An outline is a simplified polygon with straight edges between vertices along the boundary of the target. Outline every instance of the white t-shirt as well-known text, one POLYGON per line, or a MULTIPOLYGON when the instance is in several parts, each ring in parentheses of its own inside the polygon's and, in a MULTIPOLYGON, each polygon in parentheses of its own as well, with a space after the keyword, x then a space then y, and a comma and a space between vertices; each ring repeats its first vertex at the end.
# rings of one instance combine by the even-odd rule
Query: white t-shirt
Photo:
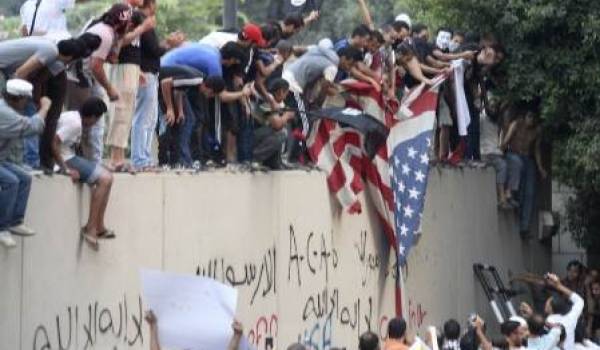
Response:
POLYGON ((76 111, 69 111, 61 114, 61 115, 58 121, 56 134, 61 141, 61 147, 60 152, 64 162, 76 156, 75 155, 74 146, 80 143, 82 132, 82 123, 80 114, 76 111))
POLYGON ((103 22, 99 22, 94 25, 85 31, 97 35, 101 37, 101 43, 99 47, 90 55, 103 60, 106 60, 111 52, 116 46, 115 34, 113 28, 103 22))
MULTIPOLYGON (((39 6, 34 26, 34 35, 45 35, 57 40, 70 37, 70 33, 68 32, 67 21, 65 14, 66 10, 74 7, 75 0, 42 0, 39 6)), ((26 25, 28 32, 30 31, 35 11, 35 7, 37 0, 28 0, 20 7, 20 14, 22 25, 26 25)))
POLYGON ((574 339, 575 329, 579 318, 583 310, 584 306, 584 300, 577 293, 573 292, 569 299, 572 304, 570 311, 566 315, 554 314, 547 317, 546 322, 553 324, 560 324, 564 326, 566 333, 566 338, 564 344, 564 349, 570 350, 574 348, 575 344, 574 339))

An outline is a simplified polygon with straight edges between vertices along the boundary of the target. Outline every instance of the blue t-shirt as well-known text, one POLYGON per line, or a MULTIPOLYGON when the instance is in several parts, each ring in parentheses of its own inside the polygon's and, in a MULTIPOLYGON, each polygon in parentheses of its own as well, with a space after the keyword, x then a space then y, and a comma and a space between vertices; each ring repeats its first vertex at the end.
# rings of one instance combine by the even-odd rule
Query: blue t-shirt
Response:
POLYGON ((334 44, 334 49, 337 53, 340 49, 350 46, 349 39, 346 38, 338 41, 334 44))
POLYGON ((203 73, 208 77, 213 76, 223 77, 223 72, 220 52, 217 48, 204 44, 194 43, 190 43, 170 51, 163 56, 161 60, 161 66, 172 66, 179 65, 188 66, 196 69, 203 73))
MULTIPOLYGON (((334 49, 337 53, 338 52, 342 49, 347 47, 350 46, 349 40, 347 39, 341 39, 334 44, 334 49)), ((339 69, 336 75, 335 79, 336 83, 341 81, 349 78, 349 73, 340 69, 339 69)))

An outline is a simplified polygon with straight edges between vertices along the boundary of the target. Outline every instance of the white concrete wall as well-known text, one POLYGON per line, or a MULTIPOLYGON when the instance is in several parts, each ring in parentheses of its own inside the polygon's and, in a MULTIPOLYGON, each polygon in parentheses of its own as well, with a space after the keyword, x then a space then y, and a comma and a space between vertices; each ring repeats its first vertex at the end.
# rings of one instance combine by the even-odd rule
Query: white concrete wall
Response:
MULTIPOLYGON (((365 202, 363 215, 352 216, 342 213, 328 193, 324 175, 320 173, 284 172, 267 174, 247 174, 205 173, 198 175, 121 175, 117 177, 107 215, 108 224, 116 230, 118 239, 102 242, 99 253, 91 251, 78 237, 79 228, 87 216, 88 194, 61 177, 36 179, 26 221, 40 233, 36 237, 19 240, 19 249, 0 252, 0 350, 23 349, 148 349, 147 328, 141 321, 143 306, 140 296, 139 268, 158 268, 175 272, 199 273, 236 286, 240 292, 238 315, 245 325, 251 342, 263 350, 266 337, 274 337, 280 349, 298 340, 320 349, 336 346, 355 348, 359 334, 370 328, 384 337, 388 319, 394 315, 393 263, 371 207, 365 202)), ((497 215, 492 172, 479 170, 445 171, 432 170, 422 238, 410 257, 405 276, 404 308, 413 327, 421 329, 429 324, 439 324, 449 317, 464 319, 470 311, 487 311, 486 301, 472 274, 472 263, 479 262, 496 263, 503 273, 526 269, 545 269, 549 264, 549 251, 534 244, 522 246, 511 214, 497 215)))

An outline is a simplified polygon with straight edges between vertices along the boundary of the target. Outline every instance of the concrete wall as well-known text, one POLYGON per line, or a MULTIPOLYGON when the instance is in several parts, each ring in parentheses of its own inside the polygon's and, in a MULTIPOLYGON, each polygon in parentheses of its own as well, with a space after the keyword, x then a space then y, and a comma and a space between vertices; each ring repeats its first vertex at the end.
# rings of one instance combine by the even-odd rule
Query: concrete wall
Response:
MULTIPOLYGON (((283 172, 267 174, 246 174, 206 173, 198 175, 121 175, 117 177, 107 215, 108 224, 117 231, 117 240, 102 242, 100 252, 93 252, 79 239, 78 232, 87 215, 88 193, 61 177, 35 179, 27 220, 40 234, 32 238, 19 240, 19 249, 0 252, 0 349, 148 349, 147 328, 142 321, 144 307, 140 295, 139 269, 143 267, 206 275, 237 287, 240 292, 238 315, 245 325, 251 343, 263 350, 266 337, 274 337, 280 348, 299 340, 321 350, 333 346, 354 348, 359 334, 370 328, 384 337, 387 320, 394 315, 394 260, 389 253, 371 207, 365 202, 363 215, 350 216, 342 212, 328 194, 324 174, 315 172, 283 172)), ((424 235, 411 256, 404 272, 404 310, 416 330, 454 316, 462 320, 470 311, 480 311, 487 316, 487 303, 470 269, 474 262, 495 263, 502 271, 545 270, 550 265, 549 250, 534 244, 524 246, 518 237, 513 214, 497 215, 492 172, 488 170, 444 171, 432 170, 423 227, 424 235)))
POLYGON ((566 206, 570 197, 574 196, 574 190, 564 185, 555 182, 552 187, 553 201, 553 211, 559 213, 561 220, 561 224, 557 234, 552 237, 552 270, 561 274, 565 274, 567 264, 572 260, 578 260, 587 265, 587 254, 585 250, 577 246, 566 226, 566 206))

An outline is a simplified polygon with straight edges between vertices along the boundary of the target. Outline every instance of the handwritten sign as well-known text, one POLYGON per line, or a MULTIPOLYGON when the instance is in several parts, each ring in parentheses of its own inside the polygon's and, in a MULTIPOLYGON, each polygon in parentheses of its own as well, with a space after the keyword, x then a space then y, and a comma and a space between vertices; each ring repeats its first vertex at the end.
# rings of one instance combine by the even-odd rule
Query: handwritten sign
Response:
POLYGON ((159 339, 162 346, 182 350, 225 350, 232 335, 231 325, 234 318, 237 302, 237 291, 214 280, 208 278, 191 275, 176 274, 150 270, 142 270, 141 275, 144 300, 149 308, 154 312, 158 320, 159 339))

